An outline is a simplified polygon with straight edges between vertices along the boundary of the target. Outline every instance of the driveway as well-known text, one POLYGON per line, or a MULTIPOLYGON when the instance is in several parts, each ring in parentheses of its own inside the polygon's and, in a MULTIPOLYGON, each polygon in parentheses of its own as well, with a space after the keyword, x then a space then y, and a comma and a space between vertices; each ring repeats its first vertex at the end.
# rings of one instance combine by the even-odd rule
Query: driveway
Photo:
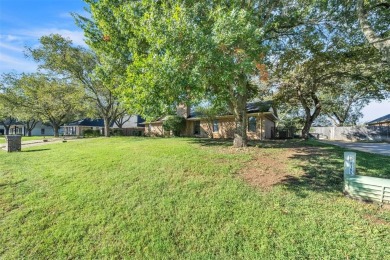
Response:
POLYGON ((344 148, 353 150, 357 150, 365 152, 383 155, 388 156, 390 156, 390 144, 388 143, 367 143, 351 142, 339 141, 319 140, 322 142, 330 144, 339 146, 344 148))

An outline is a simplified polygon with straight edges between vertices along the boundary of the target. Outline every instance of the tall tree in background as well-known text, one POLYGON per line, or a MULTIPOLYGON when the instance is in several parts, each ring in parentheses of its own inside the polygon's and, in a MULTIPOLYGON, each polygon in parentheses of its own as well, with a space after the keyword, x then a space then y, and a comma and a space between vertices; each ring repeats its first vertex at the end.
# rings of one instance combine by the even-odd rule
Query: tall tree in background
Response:
POLYGON ((115 84, 117 83, 114 77, 116 74, 109 71, 100 69, 102 66, 97 56, 92 52, 81 47, 72 46, 72 41, 64 38, 57 34, 40 37, 41 46, 36 48, 30 48, 29 53, 35 61, 39 62, 39 68, 49 70, 60 75, 66 79, 79 82, 84 87, 86 100, 91 102, 92 106, 96 110, 96 114, 104 120, 104 133, 106 137, 110 136, 109 129, 117 117, 120 112, 120 103, 114 93, 115 84))
POLYGON ((31 128, 37 118, 44 123, 49 123, 53 128, 54 132, 54 136, 59 137, 59 128, 65 123, 73 120, 83 112, 82 100, 84 95, 79 86, 69 81, 52 77, 42 74, 23 74, 9 77, 6 86, 7 91, 10 93, 7 102, 18 108, 15 113, 21 120, 28 121, 31 128))
POLYGON ((4 99, 2 98, 4 94, 2 93, 0 93, 0 124, 4 127, 5 131, 5 133, 3 134, 8 135, 9 133, 10 127, 17 122, 17 120, 15 116, 16 112, 15 110, 16 110, 14 106, 8 102, 4 102, 4 99))
POLYGON ((246 146, 246 129, 247 123, 246 104, 258 91, 252 78, 259 76, 266 80, 266 72, 263 60, 267 52, 269 40, 301 23, 312 1, 305 1, 301 3, 287 3, 283 1, 266 2, 262 1, 161 1, 98 1, 86 0, 90 7, 93 20, 89 20, 83 17, 78 17, 78 21, 86 33, 89 45, 113 60, 126 65, 127 77, 119 92, 127 104, 131 104, 137 112, 149 118, 162 114, 179 103, 201 98, 208 95, 214 95, 229 104, 236 121, 236 131, 233 145, 239 147, 246 146))
POLYGON ((347 120, 353 118, 353 107, 362 102, 368 102, 371 100, 383 100, 388 94, 388 88, 383 76, 389 69, 380 67, 380 56, 375 53, 372 48, 364 46, 355 50, 353 49, 347 52, 329 51, 323 52, 320 48, 315 51, 311 51, 312 57, 306 57, 306 49, 294 50, 282 57, 280 66, 282 67, 278 74, 281 78, 277 99, 303 108, 305 112, 305 123, 302 132, 302 138, 308 138, 311 125, 322 112, 329 115, 335 116, 341 126, 347 120), (295 65, 291 66, 290 62, 295 65))
POLYGON ((0 124, 4 127, 6 136, 7 134, 8 136, 11 125, 17 123, 18 119, 17 120, 18 113, 20 109, 18 106, 19 102, 20 104, 18 96, 12 91, 12 89, 8 87, 16 82, 14 79, 17 76, 14 74, 4 74, 1 76, 0 87, 0 124))

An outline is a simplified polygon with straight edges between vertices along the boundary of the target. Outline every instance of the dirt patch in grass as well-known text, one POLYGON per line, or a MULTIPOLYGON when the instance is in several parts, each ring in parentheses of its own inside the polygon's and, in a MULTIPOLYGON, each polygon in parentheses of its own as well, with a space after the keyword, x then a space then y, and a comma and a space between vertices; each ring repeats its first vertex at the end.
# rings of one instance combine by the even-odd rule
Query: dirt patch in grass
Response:
POLYGON ((300 167, 292 167, 292 163, 300 166, 305 165, 306 161, 298 161, 292 162, 293 158, 304 157, 309 157, 322 156, 326 152, 317 147, 300 147, 298 148, 270 149, 259 149, 253 150, 253 159, 246 163, 245 167, 240 170, 239 175, 242 178, 248 183, 253 186, 258 187, 264 190, 268 190, 277 184, 292 182, 301 178, 306 174, 300 167))
POLYGON ((390 226, 390 222, 387 221, 383 219, 376 217, 378 216, 372 215, 367 214, 364 216, 365 218, 366 219, 372 223, 383 225, 385 225, 390 226))
POLYGON ((258 151, 255 151, 252 160, 246 163, 245 167, 240 170, 239 175, 242 178, 248 183, 253 186, 263 188, 261 189, 267 190, 276 184, 280 183, 291 175, 291 173, 288 168, 287 160, 291 157, 297 152, 293 149, 280 149, 276 152, 272 152, 272 153, 267 150, 258 149, 258 151))

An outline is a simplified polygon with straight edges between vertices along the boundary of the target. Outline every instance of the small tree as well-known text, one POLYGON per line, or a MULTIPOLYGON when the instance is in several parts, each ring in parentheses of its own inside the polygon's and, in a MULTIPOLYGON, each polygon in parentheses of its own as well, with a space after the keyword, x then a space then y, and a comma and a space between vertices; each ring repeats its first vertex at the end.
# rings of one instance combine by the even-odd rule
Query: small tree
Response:
POLYGON ((185 119, 182 117, 174 115, 175 116, 168 116, 166 120, 163 123, 163 127, 165 131, 172 131, 173 135, 176 136, 180 136, 181 132, 181 131, 185 129, 185 119))
POLYGON ((215 119, 216 121, 217 116, 222 114, 228 110, 226 107, 215 105, 210 105, 206 106, 200 105, 195 108, 195 111, 197 115, 197 117, 202 118, 206 123, 207 127, 206 131, 208 136, 213 139, 213 126, 215 119))

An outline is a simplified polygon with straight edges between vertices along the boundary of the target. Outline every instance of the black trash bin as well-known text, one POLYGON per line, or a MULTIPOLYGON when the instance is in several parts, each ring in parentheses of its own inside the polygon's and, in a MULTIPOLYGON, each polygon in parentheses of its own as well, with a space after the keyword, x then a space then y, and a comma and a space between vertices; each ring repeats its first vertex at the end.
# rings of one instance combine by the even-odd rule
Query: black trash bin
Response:
POLYGON ((6 142, 6 148, 7 152, 10 152, 21 151, 21 140, 22 136, 20 135, 7 135, 5 136, 6 142))

